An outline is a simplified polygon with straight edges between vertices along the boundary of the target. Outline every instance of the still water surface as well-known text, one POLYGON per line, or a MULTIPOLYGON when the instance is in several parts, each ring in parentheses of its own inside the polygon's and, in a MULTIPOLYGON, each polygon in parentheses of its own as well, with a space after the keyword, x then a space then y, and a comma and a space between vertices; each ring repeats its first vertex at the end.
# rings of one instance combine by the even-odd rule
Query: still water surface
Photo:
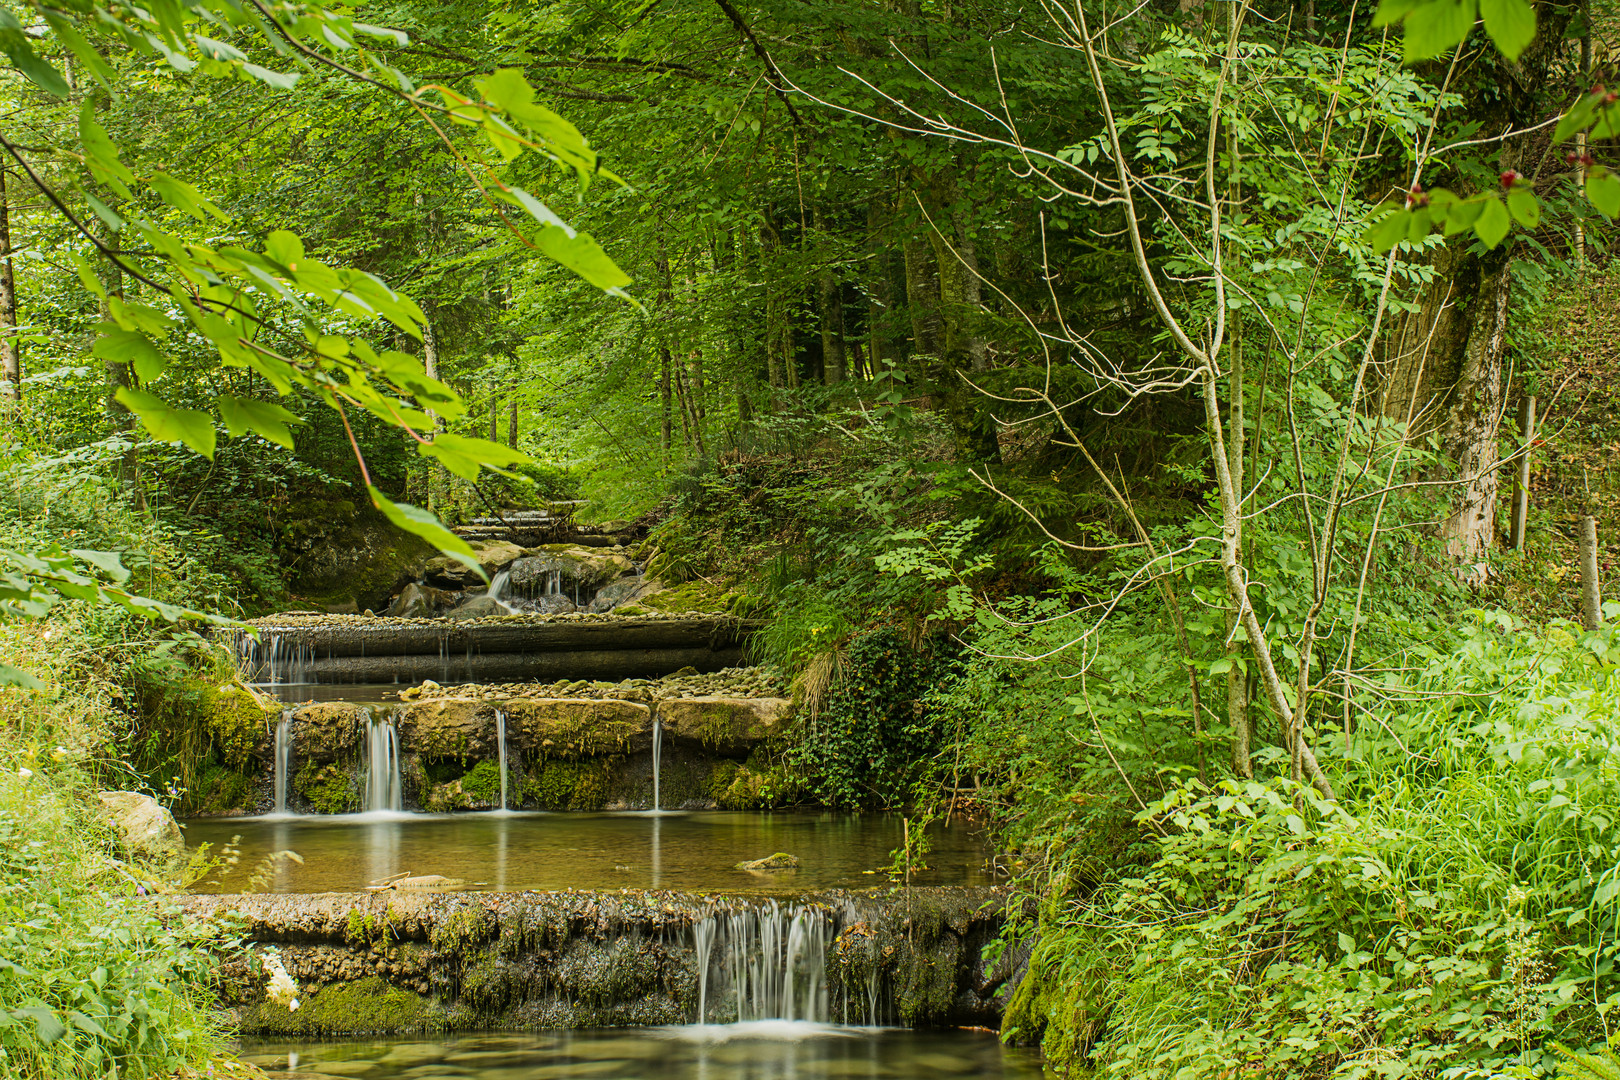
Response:
MULTIPOLYGON (((371 882, 402 873, 460 878, 489 890, 650 888, 781 896, 828 888, 860 888, 886 884, 891 851, 903 845, 901 819, 883 814, 697 812, 653 813, 492 813, 304 816, 191 820, 186 823, 187 842, 194 847, 208 842, 217 856, 236 837, 241 856, 229 872, 208 875, 195 892, 244 892, 255 871, 272 852, 296 851, 303 863, 281 859, 260 889, 283 893, 361 891, 371 882), (798 856, 800 869, 770 873, 738 870, 736 864, 779 852, 798 856)), ((930 826, 929 870, 913 875, 914 885, 992 884, 982 835, 961 822, 930 826)))
POLYGON ((908 1080, 913 1078, 970 1077, 991 1080, 1035 1080, 1043 1075, 1038 1058, 1031 1053, 1002 1047, 994 1035, 984 1032, 841 1028, 779 1021, 758 1024, 693 1026, 682 1028, 468 1035, 431 1041, 357 1041, 322 1043, 246 1042, 241 1057, 265 1069, 272 1080, 329 1080, 338 1076, 380 1080, 720 1080, 908 1080))

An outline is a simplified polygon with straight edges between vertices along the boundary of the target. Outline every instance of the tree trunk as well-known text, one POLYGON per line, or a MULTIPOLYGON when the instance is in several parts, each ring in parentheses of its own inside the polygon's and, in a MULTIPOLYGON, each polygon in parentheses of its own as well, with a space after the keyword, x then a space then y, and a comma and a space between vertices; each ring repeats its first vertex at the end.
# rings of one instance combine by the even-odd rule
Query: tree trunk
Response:
POLYGON ((508 429, 508 444, 510 448, 517 449, 519 433, 519 405, 515 395, 509 404, 508 429))
POLYGON ((0 168, 0 385, 0 398, 18 401, 22 398, 22 374, 18 344, 16 340, 17 313, 13 263, 13 252, 6 170, 0 168))
MULTIPOLYGON (((822 371, 824 384, 830 386, 840 383, 845 379, 847 369, 844 314, 841 285, 827 257, 832 244, 823 242, 818 253, 823 264, 818 273, 818 305, 822 350, 822 371)), ((826 241, 828 236, 825 226, 823 212, 819 206, 813 211, 818 240, 826 241)))

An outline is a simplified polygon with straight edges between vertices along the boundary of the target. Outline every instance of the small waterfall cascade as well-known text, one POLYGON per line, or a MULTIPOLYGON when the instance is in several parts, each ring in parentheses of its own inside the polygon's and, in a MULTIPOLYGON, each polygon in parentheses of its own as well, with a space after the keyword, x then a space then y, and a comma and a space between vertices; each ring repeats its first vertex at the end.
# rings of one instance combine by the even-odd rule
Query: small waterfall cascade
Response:
POLYGON ((516 613, 519 609, 509 602, 503 599, 509 585, 511 576, 511 568, 499 572, 492 580, 486 595, 489 599, 494 601, 509 613, 516 613))
MULTIPOLYGON (((655 717, 653 722, 652 739, 652 753, 653 811, 661 810, 660 784, 661 744, 662 740, 661 721, 655 717)), ((504 779, 504 745, 502 755, 504 779)))
POLYGON ((367 746, 366 811, 403 811, 399 739, 396 725, 391 718, 372 716, 369 726, 367 746))
POLYGON ((827 1023, 831 1018, 826 970, 829 944, 832 938, 832 917, 821 908, 799 905, 784 907, 773 900, 763 905, 716 911, 693 924, 699 983, 699 1023, 733 1020, 741 1022, 775 1019, 827 1023))
POLYGON ((497 709, 495 713, 497 732, 497 736, 501 789, 500 809, 505 812, 508 808, 508 753, 506 719, 504 711, 497 709))
POLYGON ((280 684, 309 682, 309 670, 316 659, 314 645, 294 640, 273 631, 268 631, 261 638, 243 632, 236 637, 236 654, 246 681, 262 684, 280 684))
POLYGON ((292 743, 291 732, 293 709, 283 709, 275 730, 274 759, 274 812, 279 815, 288 813, 288 787, 290 778, 292 743))

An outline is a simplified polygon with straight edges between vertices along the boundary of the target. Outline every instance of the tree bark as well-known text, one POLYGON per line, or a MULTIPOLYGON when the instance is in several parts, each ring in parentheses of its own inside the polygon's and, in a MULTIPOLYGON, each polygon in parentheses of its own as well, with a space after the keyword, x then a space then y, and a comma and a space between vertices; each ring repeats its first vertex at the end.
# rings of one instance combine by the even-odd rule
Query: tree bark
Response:
POLYGON ((822 351, 822 373, 824 385, 833 386, 846 379, 847 361, 844 312, 841 286, 828 258, 831 247, 826 229, 823 212, 819 206, 813 211, 818 240, 822 241, 818 255, 822 264, 818 272, 818 305, 822 351))
POLYGON ((9 194, 7 187, 7 171, 0 168, 0 384, 0 397, 19 402, 22 396, 22 372, 18 344, 16 340, 17 312, 13 260, 13 248, 10 219, 9 194))
POLYGON ((515 395, 509 405, 508 428, 508 444, 510 448, 517 449, 519 433, 519 405, 515 395))

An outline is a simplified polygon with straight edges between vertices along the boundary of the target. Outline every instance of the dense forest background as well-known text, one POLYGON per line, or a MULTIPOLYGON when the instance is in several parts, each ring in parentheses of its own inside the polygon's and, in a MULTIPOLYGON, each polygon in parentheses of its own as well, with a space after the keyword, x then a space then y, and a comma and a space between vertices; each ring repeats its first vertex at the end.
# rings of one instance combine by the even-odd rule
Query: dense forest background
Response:
POLYGON ((6 107, 0 122, 0 358, 5 364, 0 659, 21 687, 0 693, 2 932, 0 1045, 41 1075, 161 1074, 211 1057, 205 930, 156 921, 135 897, 164 884, 110 859, 84 805, 97 784, 141 784, 177 800, 206 763, 184 777, 152 770, 154 733, 182 729, 231 670, 188 626, 142 617, 371 607, 343 560, 361 550, 373 565, 437 529, 501 507, 580 499, 584 519, 649 521, 648 573, 759 625, 752 653, 792 677, 806 720, 777 750, 760 806, 801 802, 983 820, 1025 911, 1006 948, 1029 963, 1004 1034, 1042 1045, 1055 1067, 1129 1076, 1526 1076, 1604 1067, 1560 1054, 1605 1045, 1615 1004, 1620 852, 1615 609, 1582 626, 1579 522, 1596 518, 1603 596, 1620 597, 1620 369, 1614 240, 1615 13, 1598 1, 1475 3, 1030 5, 1007 3, 592 2, 361 5, 353 14, 271 4, 31 9, 20 30, 0 11, 6 107), (1523 542, 1510 544, 1513 480, 1529 458, 1523 542), (79 954, 111 926, 127 942, 96 967, 79 954), (1527 444, 1517 417, 1534 395, 1538 426, 1527 444))

